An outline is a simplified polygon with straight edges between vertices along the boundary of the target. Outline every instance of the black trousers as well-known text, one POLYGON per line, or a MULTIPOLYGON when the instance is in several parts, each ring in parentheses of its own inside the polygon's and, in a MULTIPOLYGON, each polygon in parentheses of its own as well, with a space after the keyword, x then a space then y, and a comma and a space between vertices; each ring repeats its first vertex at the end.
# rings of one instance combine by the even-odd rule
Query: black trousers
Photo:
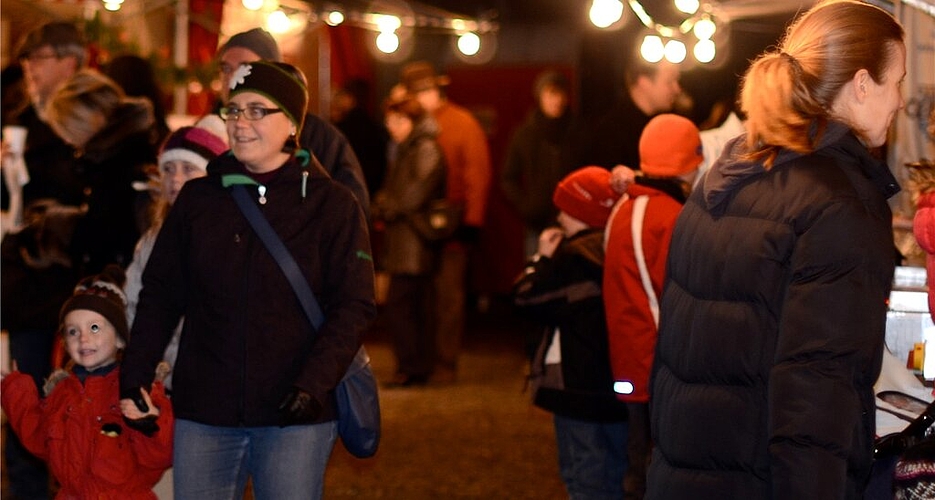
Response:
POLYGON ((417 377, 430 375, 434 367, 435 357, 434 307, 433 280, 432 276, 395 274, 391 276, 385 307, 387 325, 393 340, 394 353, 397 360, 397 373, 417 377))

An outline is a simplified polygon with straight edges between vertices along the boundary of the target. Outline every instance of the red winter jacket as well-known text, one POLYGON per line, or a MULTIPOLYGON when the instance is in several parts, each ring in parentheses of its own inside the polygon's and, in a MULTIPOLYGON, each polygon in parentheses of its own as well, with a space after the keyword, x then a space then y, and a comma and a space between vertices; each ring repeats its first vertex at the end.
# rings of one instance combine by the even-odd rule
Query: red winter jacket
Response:
POLYGON ((656 300, 661 297, 669 245, 674 225, 682 205, 663 192, 633 183, 615 208, 607 224, 603 293, 608 330, 611 367, 615 382, 630 382, 633 390, 629 394, 617 392, 618 400, 634 403, 643 403, 649 400, 649 378, 653 361, 657 332, 657 322, 650 307, 650 302, 642 281, 636 258, 632 234, 634 203, 638 197, 647 196, 648 200, 642 220, 642 251, 656 300))
POLYGON ((483 226, 485 217, 492 173, 487 137, 479 122, 468 110, 447 100, 434 114, 439 130, 437 141, 445 156, 447 167, 447 197, 451 200, 464 203, 464 224, 475 227, 483 226))
POLYGON ((161 411, 158 421, 160 430, 151 438, 124 425, 119 405, 119 366, 105 376, 87 376, 84 384, 73 374, 59 382, 46 398, 40 399, 32 378, 20 372, 13 372, 2 380, 2 406, 14 431, 28 450, 48 463, 50 470, 61 485, 56 499, 135 500, 153 500, 157 498, 152 489, 172 463, 173 413, 161 383, 155 383, 151 392, 152 401, 161 411))
POLYGON ((917 210, 913 222, 913 231, 918 244, 927 252, 928 300, 930 314, 935 322, 935 186, 930 186, 932 190, 921 196, 918 201, 917 210))

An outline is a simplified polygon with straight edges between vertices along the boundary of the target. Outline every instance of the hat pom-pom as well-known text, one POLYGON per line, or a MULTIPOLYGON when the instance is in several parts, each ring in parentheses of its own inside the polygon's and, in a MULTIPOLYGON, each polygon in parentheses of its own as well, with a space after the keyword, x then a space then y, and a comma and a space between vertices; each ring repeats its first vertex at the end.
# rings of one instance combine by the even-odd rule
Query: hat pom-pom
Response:
POLYGON ((126 275, 122 268, 114 264, 108 264, 102 271, 98 278, 99 280, 111 282, 122 289, 126 281, 126 275))

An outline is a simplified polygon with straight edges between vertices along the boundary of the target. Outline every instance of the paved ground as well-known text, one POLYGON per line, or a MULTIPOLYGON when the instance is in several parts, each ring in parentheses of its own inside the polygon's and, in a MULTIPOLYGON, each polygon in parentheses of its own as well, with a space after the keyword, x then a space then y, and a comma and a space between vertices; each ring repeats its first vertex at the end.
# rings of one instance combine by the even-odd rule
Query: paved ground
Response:
MULTIPOLYGON (((557 470, 555 444, 550 415, 530 405, 528 394, 523 392, 526 369, 522 330, 501 306, 498 313, 472 315, 458 383, 448 386, 430 386, 414 389, 381 389, 383 439, 377 455, 369 459, 355 459, 338 444, 326 474, 325 499, 380 499, 403 500, 467 499, 542 500, 566 498, 557 470)), ((394 366, 387 336, 378 325, 365 339, 378 379, 386 380, 393 374, 394 366)), ((8 498, 5 487, 0 496, 8 498)))

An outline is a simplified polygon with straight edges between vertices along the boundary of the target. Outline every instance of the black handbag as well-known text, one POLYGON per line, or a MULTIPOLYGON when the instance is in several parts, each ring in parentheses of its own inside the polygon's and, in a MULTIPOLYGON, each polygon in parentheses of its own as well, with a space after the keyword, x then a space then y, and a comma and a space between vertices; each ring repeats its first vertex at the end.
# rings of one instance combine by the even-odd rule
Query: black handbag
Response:
POLYGON ((432 242, 442 241, 452 237, 460 225, 464 210, 463 205, 446 199, 439 199, 429 202, 426 208, 409 216, 408 220, 417 233, 425 240, 432 242))
MULTIPOLYGON (((370 358, 362 345, 344 376, 335 389, 338 417, 338 433, 345 447, 354 457, 365 458, 373 456, 379 447, 381 421, 377 383, 370 364, 370 358)), ((324 320, 323 313, 308 283, 304 278, 293 257, 266 219, 252 201, 243 185, 235 185, 232 189, 234 200, 288 279, 302 306, 316 333, 324 320)))

